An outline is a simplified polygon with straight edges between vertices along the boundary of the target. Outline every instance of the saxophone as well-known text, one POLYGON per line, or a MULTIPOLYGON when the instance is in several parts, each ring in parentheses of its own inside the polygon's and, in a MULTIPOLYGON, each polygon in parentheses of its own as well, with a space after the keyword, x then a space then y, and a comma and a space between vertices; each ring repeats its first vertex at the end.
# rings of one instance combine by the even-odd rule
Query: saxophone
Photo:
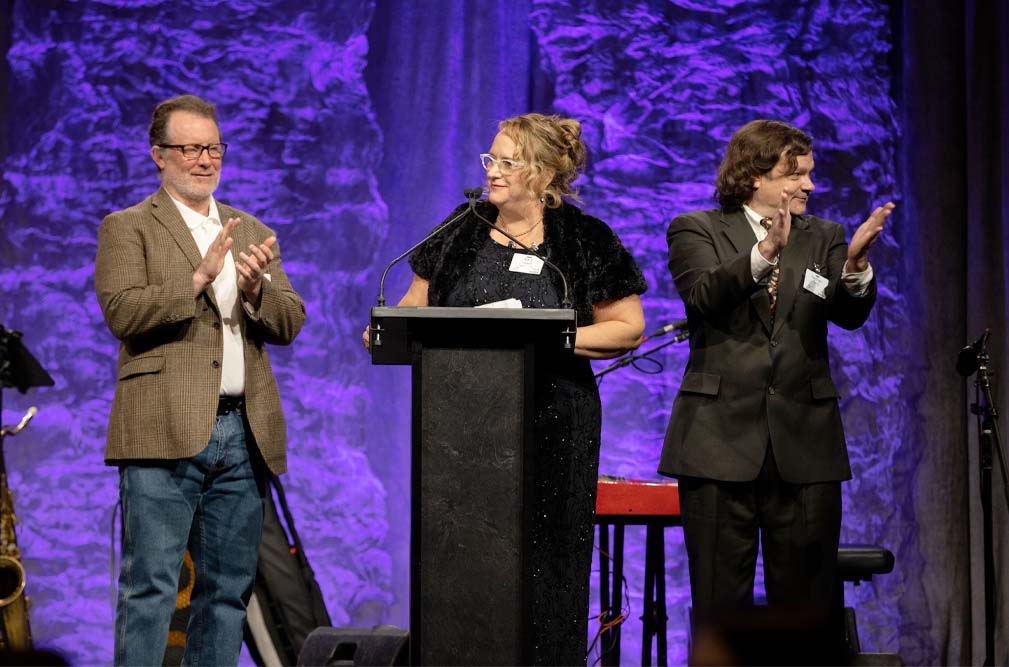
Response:
POLYGON ((0 651, 15 652, 26 652, 33 649, 28 614, 28 600, 24 593, 26 581, 25 571, 21 563, 15 527, 18 522, 14 512, 13 499, 8 486, 3 454, 3 440, 5 436, 13 436, 20 432, 37 413, 37 408, 31 406, 17 426, 0 428, 0 651))

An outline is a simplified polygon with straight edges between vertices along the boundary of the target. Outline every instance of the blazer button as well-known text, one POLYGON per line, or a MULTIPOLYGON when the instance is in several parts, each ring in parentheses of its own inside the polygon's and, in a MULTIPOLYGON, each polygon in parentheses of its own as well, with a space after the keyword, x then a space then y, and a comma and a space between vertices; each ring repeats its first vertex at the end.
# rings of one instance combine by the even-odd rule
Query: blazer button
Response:
POLYGON ((770 342, 771 347, 775 347, 778 345, 778 341, 772 339, 770 342))
POLYGON ((221 329, 221 325, 220 322, 215 321, 212 326, 216 329, 221 329))
POLYGON ((220 365, 219 361, 215 360, 212 361, 212 366, 214 369, 218 369, 220 366, 220 365))
POLYGON ((772 385, 771 387, 768 387, 768 392, 770 395, 774 395, 775 393, 775 389, 772 385))

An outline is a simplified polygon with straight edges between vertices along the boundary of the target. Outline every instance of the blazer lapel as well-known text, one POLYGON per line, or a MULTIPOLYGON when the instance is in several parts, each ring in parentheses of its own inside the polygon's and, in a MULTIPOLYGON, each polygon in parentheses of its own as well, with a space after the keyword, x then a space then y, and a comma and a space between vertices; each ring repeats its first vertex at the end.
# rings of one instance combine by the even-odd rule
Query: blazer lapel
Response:
MULTIPOLYGON (((740 209, 731 213, 722 213, 723 232, 737 253, 750 250, 757 241, 756 237, 744 212, 740 209)), ((762 323, 766 332, 770 335, 771 329, 770 300, 766 289, 762 288, 755 291, 750 298, 751 304, 762 323)))
MULTIPOLYGON (((172 236, 192 266, 194 271, 200 264, 203 258, 192 234, 171 198, 162 186, 152 199, 152 215, 172 236)), ((213 288, 209 287, 204 293, 216 311, 220 314, 220 310, 215 297, 213 288)), ((234 246, 231 253, 235 254, 234 246)))
POLYGON ((202 261, 202 256, 192 234, 171 198, 162 187, 157 191, 152 199, 152 215, 172 236, 195 271, 202 261))
POLYGON ((750 298, 751 305, 756 312, 764 328, 766 334, 770 334, 771 329, 770 297, 765 286, 762 285, 750 298))
POLYGON ((723 227, 723 232, 737 252, 748 251, 758 241, 742 210, 738 210, 730 213, 723 213, 721 219, 723 227))
POLYGON ((773 334, 778 334, 794 304, 797 293, 802 287, 810 247, 811 235, 808 230, 808 222, 798 216, 794 216, 788 242, 780 257, 780 274, 778 286, 776 310, 773 334))

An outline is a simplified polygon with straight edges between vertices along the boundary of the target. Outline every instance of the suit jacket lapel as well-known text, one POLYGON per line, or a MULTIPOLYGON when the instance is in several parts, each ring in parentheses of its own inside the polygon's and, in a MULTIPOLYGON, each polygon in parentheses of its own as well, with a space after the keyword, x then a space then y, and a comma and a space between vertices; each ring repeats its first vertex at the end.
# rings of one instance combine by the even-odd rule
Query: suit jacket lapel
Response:
MULTIPOLYGON (((159 223, 163 225, 172 236, 195 271, 203 259, 192 233, 189 229, 171 198, 162 186, 155 194, 152 200, 152 215, 159 223)), ((212 285, 204 293, 216 311, 220 314, 220 309, 217 303, 212 285)), ((232 253, 236 252, 233 246, 232 253)))
POLYGON ((174 203, 164 188, 160 188, 152 198, 152 215, 172 236, 192 266, 194 271, 201 263, 202 257, 193 236, 174 203))
POLYGON ((806 265, 807 267, 811 236, 808 230, 808 222, 798 216, 793 216, 791 231, 789 235, 788 244, 783 251, 779 260, 781 264, 777 295, 777 300, 773 335, 778 334, 794 304, 798 290, 802 288, 806 265))
POLYGON ((750 225, 745 216, 745 214, 741 209, 730 213, 722 213, 721 219, 723 232, 737 252, 749 251, 757 240, 750 225))
MULTIPOLYGON (((748 252, 758 240, 744 212, 740 210, 722 214, 723 232, 737 252, 748 252)), ((771 330, 770 302, 767 290, 762 288, 754 292, 750 299, 751 305, 755 310, 764 327, 765 331, 769 334, 771 330)))
POLYGON ((751 305, 755 310, 764 327, 765 333, 770 334, 771 330, 770 298, 766 286, 762 285, 750 298, 751 305))

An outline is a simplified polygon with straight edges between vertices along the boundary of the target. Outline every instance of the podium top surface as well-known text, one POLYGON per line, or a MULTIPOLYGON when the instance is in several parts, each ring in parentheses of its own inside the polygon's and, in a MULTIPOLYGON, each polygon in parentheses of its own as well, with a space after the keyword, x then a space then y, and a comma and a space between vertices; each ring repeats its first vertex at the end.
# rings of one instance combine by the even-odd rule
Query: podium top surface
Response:
POLYGON ((373 307, 370 326, 372 364, 412 364, 416 345, 443 348, 511 348, 529 343, 560 353, 572 353, 574 348, 576 314, 573 309, 426 307, 373 307))
POLYGON ((465 307, 373 307, 371 311, 372 318, 441 319, 498 320, 556 321, 561 322, 574 320, 576 312, 572 309, 509 308, 465 307))

